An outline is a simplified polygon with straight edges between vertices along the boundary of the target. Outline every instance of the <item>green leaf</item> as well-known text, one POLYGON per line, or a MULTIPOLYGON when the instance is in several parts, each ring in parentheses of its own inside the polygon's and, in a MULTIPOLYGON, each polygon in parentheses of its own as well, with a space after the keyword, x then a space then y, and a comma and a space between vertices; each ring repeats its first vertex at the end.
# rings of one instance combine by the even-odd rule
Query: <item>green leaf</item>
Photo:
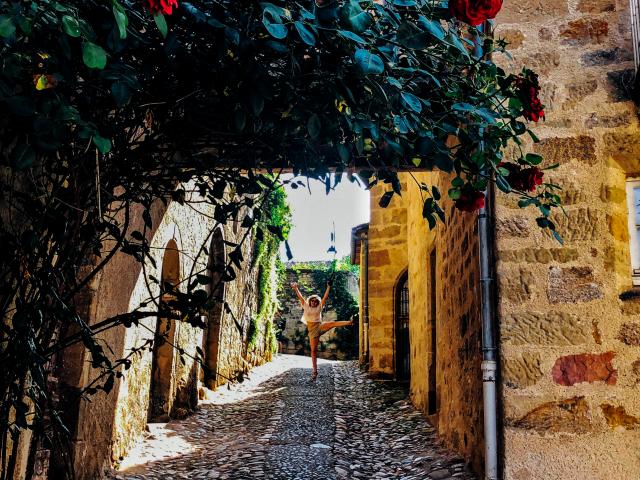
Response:
POLYGON ((394 193, 393 191, 386 191, 381 197, 379 201, 379 205, 381 208, 385 208, 389 205, 394 193))
POLYGON ((262 22, 269 34, 278 39, 282 39, 286 38, 288 34, 288 30, 286 26, 282 24, 282 20, 280 16, 279 11, 275 6, 268 4, 265 8, 263 12, 263 17, 262 22))
POLYGON ((418 22, 421 26, 433 36, 439 40, 443 41, 446 35, 446 32, 442 26, 439 22, 428 19, 421 15, 418 22))
POLYGON ((369 13, 364 11, 357 0, 352 0, 344 6, 342 11, 343 13, 343 17, 350 25, 352 30, 357 33, 361 33, 368 29, 374 20, 369 13))
POLYGON ((118 29, 120 39, 125 39, 127 35, 128 18, 124 10, 120 4, 114 1, 113 12, 114 16, 118 29))
POLYGON ((364 74, 382 74, 384 71, 384 63, 381 57, 367 50, 361 49, 357 49, 355 53, 355 60, 357 64, 361 70, 364 74))
POLYGON ((11 163, 14 168, 19 171, 31 167, 35 162, 36 157, 35 152, 31 146, 27 144, 20 144, 13 150, 11 158, 11 163))
POLYGON ((111 87, 111 92, 117 105, 122 107, 128 103, 131 96, 131 90, 129 86, 126 82, 119 81, 112 84, 111 87))
POLYGON ((538 165, 543 162, 543 158, 541 155, 533 153, 527 153, 524 158, 526 162, 527 163, 531 165, 538 165))
POLYGON ((105 50, 101 47, 91 42, 85 42, 82 47, 83 55, 83 60, 86 66, 90 68, 97 69, 104 69, 106 64, 107 58, 105 50))
POLYGON ((0 18, 0 37, 7 38, 14 34, 16 29, 12 21, 11 17, 3 14, 0 18))
POLYGON ((437 201, 441 199, 441 194, 439 190, 436 186, 432 186, 432 194, 433 198, 437 201))
POLYGON ((338 30, 338 34, 346 38, 354 41, 363 45, 365 45, 368 43, 362 37, 353 32, 346 30, 338 30))
POLYGON ((321 129, 321 122, 319 117, 317 114, 313 114, 309 119, 307 123, 307 127, 309 134, 313 139, 317 139, 319 137, 321 129))
POLYGON ((62 24, 64 32, 68 35, 75 38, 79 37, 81 33, 79 24, 77 20, 73 17, 69 15, 64 15, 62 18, 62 24))
POLYGON ((409 108, 419 114, 422 110, 422 103, 418 97, 409 92, 402 92, 401 95, 404 104, 409 108))
POLYGON ((297 21, 293 23, 295 27, 302 40, 307 44, 311 46, 315 45, 316 41, 315 37, 312 31, 305 25, 301 21, 297 21))
POLYGON ((111 141, 108 139, 101 136, 97 134, 94 134, 92 140, 93 138, 93 142, 98 149, 100 153, 104 154, 108 153, 111 149, 111 141))
POLYGON ((154 15, 154 19, 158 29, 163 37, 164 38, 166 38, 168 32, 168 28, 165 17, 162 13, 158 13, 154 15))
POLYGON ((412 49, 425 49, 432 41, 430 35, 422 30, 415 24, 407 21, 402 23, 397 30, 396 41, 405 46, 412 49))
POLYGON ((505 179, 501 176, 497 176, 496 179, 496 184, 499 189, 503 192, 506 193, 510 193, 511 191, 511 187, 505 179))

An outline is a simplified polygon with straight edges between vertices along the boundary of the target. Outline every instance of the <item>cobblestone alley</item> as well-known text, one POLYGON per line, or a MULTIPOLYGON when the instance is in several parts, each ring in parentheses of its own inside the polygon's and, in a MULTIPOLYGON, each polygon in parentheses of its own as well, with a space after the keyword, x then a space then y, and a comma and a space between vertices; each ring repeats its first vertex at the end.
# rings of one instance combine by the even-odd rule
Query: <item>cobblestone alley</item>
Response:
POLYGON ((459 457, 447 454, 437 443, 434 431, 418 412, 413 409, 402 389, 389 383, 374 382, 361 373, 354 362, 320 361, 318 380, 310 382, 310 358, 280 354, 273 362, 254 369, 247 381, 229 389, 223 387, 202 403, 198 412, 185 420, 175 420, 165 424, 152 424, 143 442, 122 461, 112 479, 297 479, 301 480, 324 479, 474 479, 459 457))

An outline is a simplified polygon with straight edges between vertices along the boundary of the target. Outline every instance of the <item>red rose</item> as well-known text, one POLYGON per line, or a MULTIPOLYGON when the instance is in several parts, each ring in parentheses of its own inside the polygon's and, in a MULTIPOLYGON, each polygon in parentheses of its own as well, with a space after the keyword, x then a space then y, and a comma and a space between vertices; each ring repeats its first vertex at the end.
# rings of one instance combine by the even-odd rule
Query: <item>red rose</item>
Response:
POLYGON ((537 167, 533 166, 533 167, 524 168, 517 164, 504 162, 497 165, 509 171, 509 173, 506 177, 511 187, 516 190, 523 191, 534 191, 537 186, 542 184, 544 173, 537 167))
POLYGON ((538 77, 535 73, 529 70, 525 70, 525 74, 516 78, 515 83, 517 91, 517 94, 523 106, 522 115, 528 120, 536 122, 545 117, 543 106, 539 98, 540 86, 539 87, 538 77))
POLYGON ((459 20, 474 26, 480 25, 487 20, 495 17, 502 7, 502 0, 449 0, 449 8, 452 15, 459 20))
POLYGON ((459 198, 455 200, 455 207, 460 210, 466 212, 473 212, 485 206, 485 196, 483 192, 474 190, 470 188, 465 188, 467 189, 463 189, 459 198))
POLYGON ((177 8, 178 4, 177 0, 148 0, 149 9, 153 15, 160 13, 170 15, 173 13, 173 7, 177 8))

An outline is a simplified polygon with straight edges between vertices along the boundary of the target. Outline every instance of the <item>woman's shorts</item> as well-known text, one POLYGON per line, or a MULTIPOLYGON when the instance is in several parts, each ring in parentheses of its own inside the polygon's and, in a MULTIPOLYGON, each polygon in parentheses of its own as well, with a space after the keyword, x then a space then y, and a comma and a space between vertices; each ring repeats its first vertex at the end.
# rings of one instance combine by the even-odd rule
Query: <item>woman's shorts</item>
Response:
POLYGON ((307 325, 309 338, 317 338, 321 336, 322 334, 321 325, 323 324, 320 322, 308 322, 307 325))

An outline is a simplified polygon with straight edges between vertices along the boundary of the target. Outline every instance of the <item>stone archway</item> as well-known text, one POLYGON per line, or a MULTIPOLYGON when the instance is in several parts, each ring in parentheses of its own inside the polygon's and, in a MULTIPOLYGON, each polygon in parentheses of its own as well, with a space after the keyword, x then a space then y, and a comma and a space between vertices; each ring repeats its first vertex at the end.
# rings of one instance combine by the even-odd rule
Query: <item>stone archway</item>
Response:
POLYGON ((210 248, 209 269, 210 283, 208 287, 210 291, 214 288, 213 295, 213 305, 208 314, 207 328, 203 340, 203 347, 205 368, 204 368, 202 380, 207 387, 214 390, 218 385, 218 377, 220 346, 220 340, 224 311, 225 283, 220 281, 226 265, 225 259, 224 238, 222 229, 217 229, 213 234, 210 248))
POLYGON ((405 271, 401 276, 396 285, 395 292, 395 367, 396 379, 400 381, 408 381, 410 378, 410 345, 409 322, 409 299, 408 276, 408 271, 405 271))
MULTIPOLYGON (((169 318, 159 318, 156 327, 156 336, 154 342, 148 417, 148 422, 168 421, 173 405, 176 389, 174 376, 175 364, 174 348, 176 336, 176 320, 169 318)), ((160 302, 169 303, 173 296, 172 292, 178 285, 180 281, 180 257, 177 245, 173 239, 166 244, 162 265, 161 292, 160 302)))

